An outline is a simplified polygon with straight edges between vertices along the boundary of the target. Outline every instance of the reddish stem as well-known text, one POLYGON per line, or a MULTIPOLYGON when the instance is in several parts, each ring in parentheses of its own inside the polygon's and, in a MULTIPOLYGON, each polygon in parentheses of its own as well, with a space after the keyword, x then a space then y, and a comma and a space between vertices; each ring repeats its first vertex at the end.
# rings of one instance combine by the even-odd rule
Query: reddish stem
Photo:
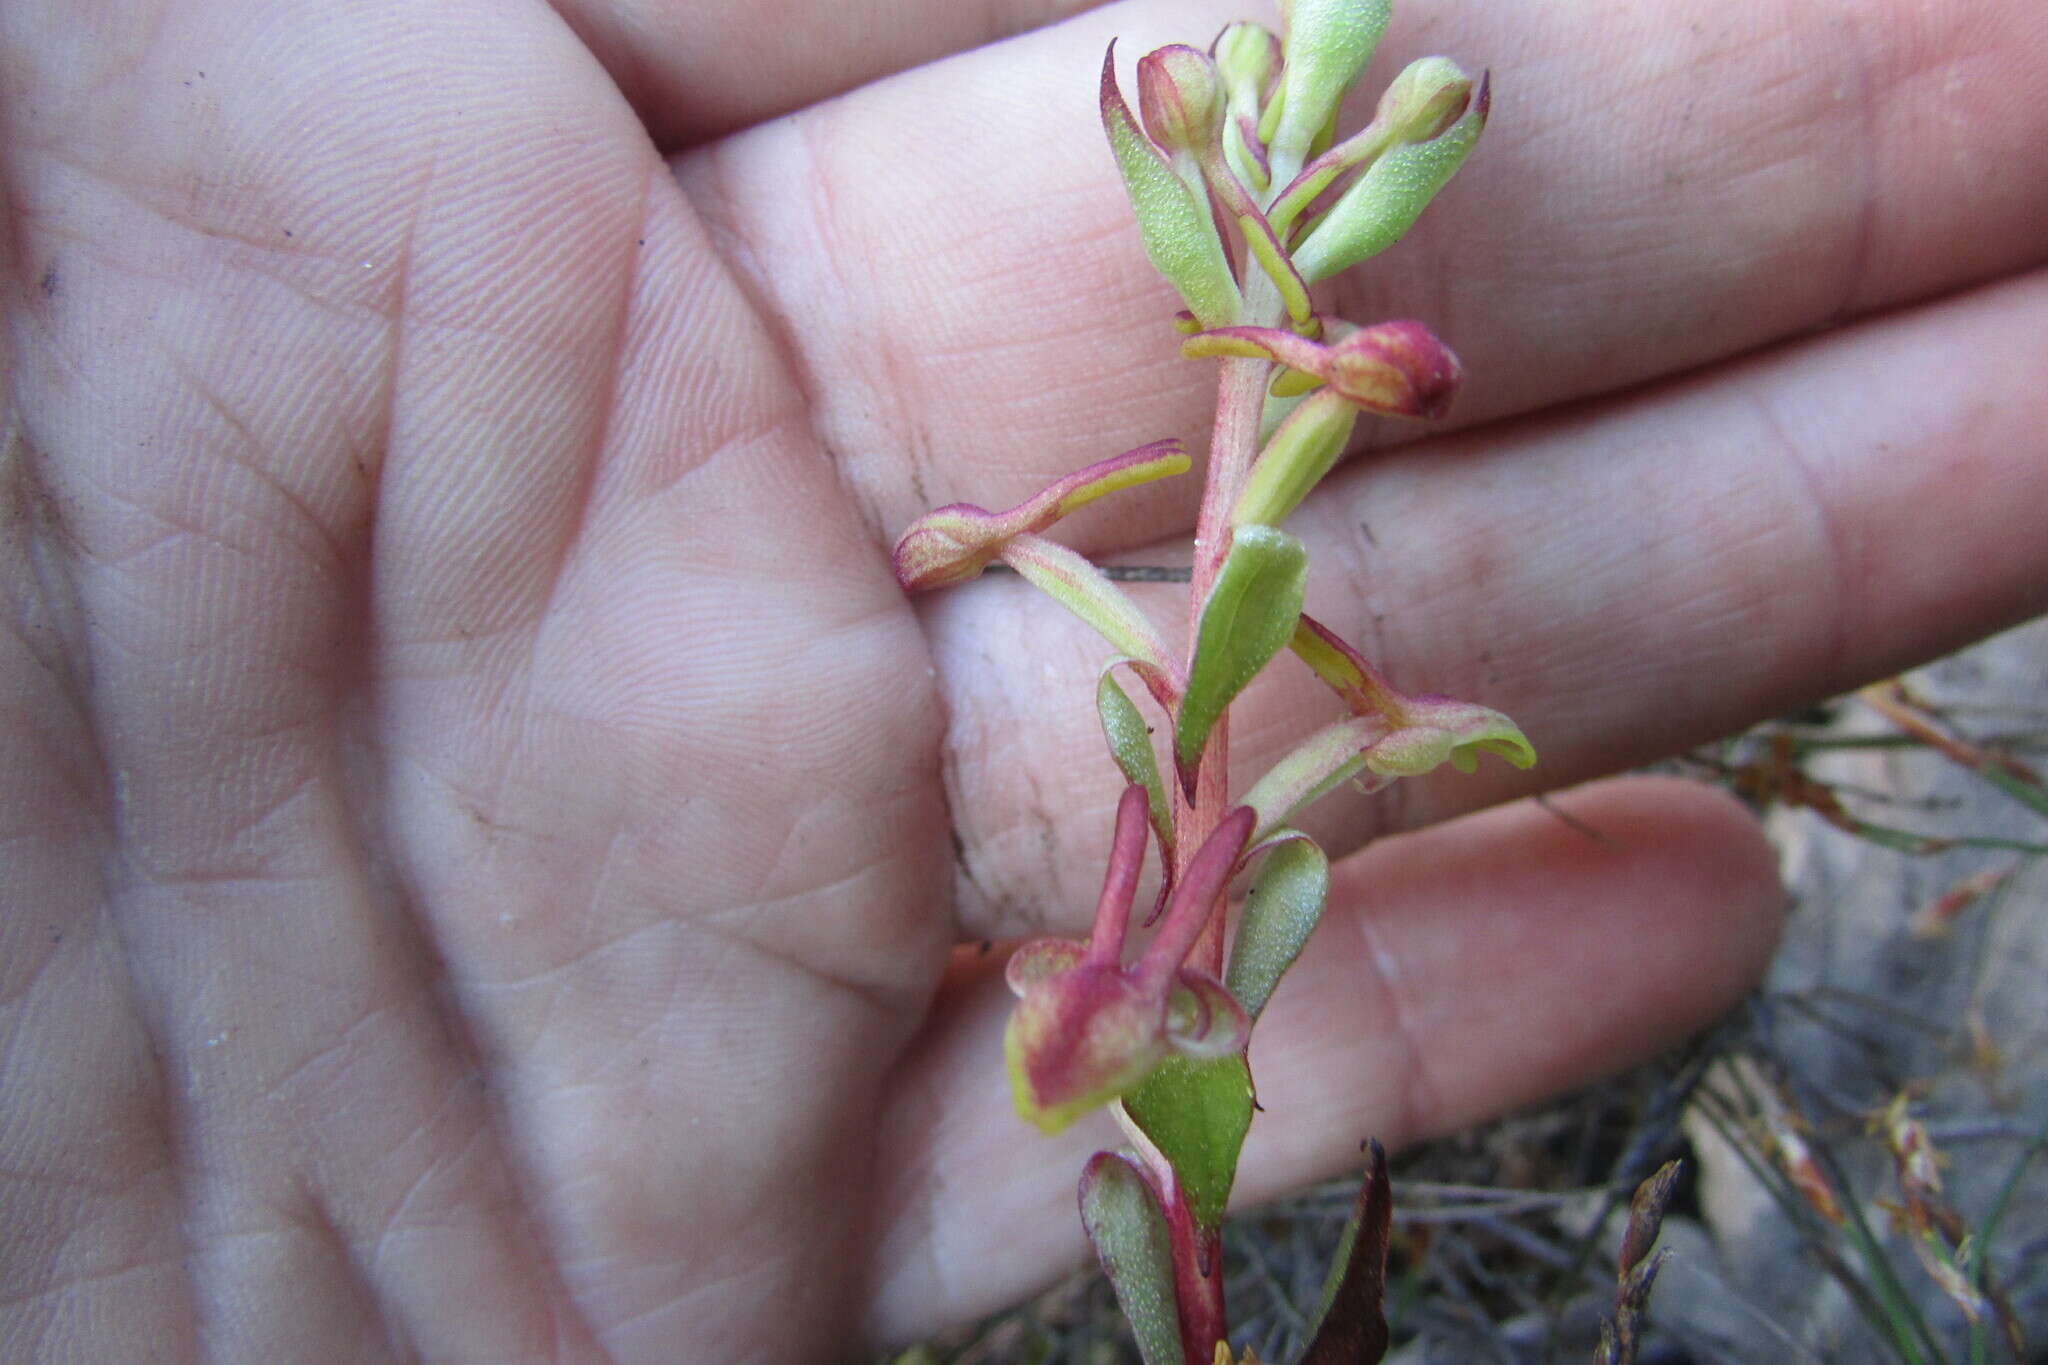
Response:
POLYGON ((1125 1114, 1119 1120, 1135 1146, 1166 1221, 1171 1245, 1177 1317, 1185 1365, 1213 1365, 1217 1344, 1227 1340, 1227 1321, 1223 1290, 1220 1229, 1202 1229, 1182 1193, 1172 1164, 1125 1114))
MULTIPOLYGON (((1231 546, 1230 516, 1256 456, 1270 361, 1234 357, 1221 360, 1217 405, 1191 575, 1189 640, 1198 639, 1200 615, 1231 546)), ((1154 1164, 1170 1229, 1183 1349, 1190 1365, 1212 1365, 1216 1344, 1227 1340, 1227 1317, 1223 1289, 1220 1229, 1202 1229, 1181 1197, 1170 1166, 1162 1159, 1154 1164)), ((1192 802, 1178 782, 1170 782, 1175 836, 1173 878, 1183 888, 1192 867, 1227 810, 1228 713, 1216 721, 1200 759, 1192 802)), ((1185 961, 1220 978, 1224 971, 1225 914, 1209 913, 1185 961)), ((1246 321, 1271 326, 1281 313, 1277 291, 1254 264, 1245 268, 1246 321)), ((1192 653, 1181 671, 1186 677, 1193 667, 1192 653)))
POLYGON ((1165 1208, 1173 1247, 1176 1300, 1184 1355, 1189 1365, 1213 1365, 1216 1345, 1227 1340, 1228 1331, 1223 1289, 1221 1229, 1202 1229, 1177 1191, 1165 1208))
MULTIPOLYGON (((1263 358, 1229 357, 1220 361, 1217 404, 1203 498, 1198 518, 1191 579, 1189 640, 1198 638, 1201 612, 1232 543, 1230 516, 1256 457, 1266 385, 1273 369, 1263 358)), ((1199 763, 1194 801, 1187 801, 1175 783, 1173 792, 1177 880, 1227 810, 1228 714, 1214 725, 1199 763)), ((1280 310, 1277 292, 1262 271, 1253 266, 1245 270, 1246 317, 1260 326, 1277 320, 1280 310)), ((1223 973, 1224 916, 1214 916, 1188 961, 1218 977, 1223 973)), ((1186 676, 1194 666, 1191 653, 1182 670, 1186 676)))

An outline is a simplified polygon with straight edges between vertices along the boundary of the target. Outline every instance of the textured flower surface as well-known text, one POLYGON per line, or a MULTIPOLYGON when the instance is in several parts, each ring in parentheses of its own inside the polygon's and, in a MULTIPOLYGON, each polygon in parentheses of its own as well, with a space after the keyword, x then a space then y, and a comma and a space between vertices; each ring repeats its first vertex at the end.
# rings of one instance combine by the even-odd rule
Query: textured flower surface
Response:
POLYGON ((1121 961, 1139 872, 1149 835, 1149 798, 1144 786, 1133 784, 1120 799, 1110 865, 1089 942, 1041 939, 1021 946, 1008 963, 1007 982, 1020 998, 1005 1032, 1005 1053, 1019 1114, 1047 1132, 1056 1132, 1087 1111, 1134 1089, 1171 1055, 1202 1059, 1241 1053, 1251 1028, 1245 1011, 1216 977, 1185 965, 1185 958, 1211 917, 1248 841, 1255 815, 1243 806, 1229 814, 1197 852, 1171 895, 1158 933, 1143 953, 1127 966, 1121 961))

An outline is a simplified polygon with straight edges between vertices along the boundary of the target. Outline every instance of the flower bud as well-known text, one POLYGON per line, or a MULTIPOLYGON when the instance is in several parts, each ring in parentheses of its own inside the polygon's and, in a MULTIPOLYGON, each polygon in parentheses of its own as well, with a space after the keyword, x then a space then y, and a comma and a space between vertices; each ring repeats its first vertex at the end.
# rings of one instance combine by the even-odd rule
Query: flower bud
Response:
POLYGON ((1438 55, 1419 59, 1403 69, 1381 97, 1373 123, 1384 130, 1390 143, 1426 142, 1443 134, 1465 111, 1471 99, 1473 80, 1454 62, 1438 55))
MULTIPOLYGON (((1422 323, 1398 319, 1365 328, 1351 328, 1334 344, 1324 344, 1281 329, 1240 326, 1200 332, 1181 344, 1184 357, 1231 356, 1262 357, 1326 385, 1348 403, 1375 414, 1413 418, 1441 418, 1462 381, 1463 368, 1456 356, 1422 323)), ((1276 381, 1275 394, 1302 391, 1299 385, 1276 381)), ((1349 328, 1349 324, 1333 323, 1332 330, 1349 328)))
POLYGON ((1270 165, 1258 128, 1268 96, 1275 87, 1281 64, 1281 46, 1276 36, 1257 23, 1241 22, 1223 29, 1212 49, 1226 96, 1226 125, 1223 142, 1226 163, 1242 183, 1262 194, 1270 187, 1270 165))
POLYGON ((1367 64, 1384 30, 1391 12, 1391 0, 1292 0, 1284 8, 1286 22, 1283 43, 1285 56, 1279 96, 1280 114, 1269 141, 1281 166, 1275 172, 1292 179, 1334 117, 1340 101, 1367 64))
POLYGON ((1385 778, 1420 776, 1447 761, 1460 772, 1474 772, 1480 752, 1490 752, 1522 770, 1534 765, 1536 754, 1515 723, 1496 710, 1438 695, 1412 696, 1399 691, 1361 654, 1325 626, 1304 614, 1290 647, 1361 718, 1373 721, 1382 733, 1371 735, 1361 753, 1366 770, 1385 778))
POLYGON ((1187 45, 1169 45, 1149 53, 1138 62, 1137 77, 1140 113, 1146 132, 1157 145, 1172 155, 1202 156, 1217 138, 1225 111, 1224 90, 1214 59, 1187 45))
MULTIPOLYGON (((1302 278, 1313 284, 1391 247, 1411 226, 1467 156, 1485 126, 1490 104, 1488 80, 1483 75, 1465 110, 1441 134, 1429 140, 1395 145, 1377 157, 1312 229, 1294 253, 1293 260, 1302 278)), ((1423 99, 1414 115, 1413 126, 1425 126, 1439 114, 1432 99, 1423 99)))
POLYGON ((1233 113, 1249 113, 1255 120, 1281 66, 1281 45, 1276 36, 1259 24, 1248 22, 1230 24, 1219 35, 1212 49, 1218 72, 1226 90, 1233 113))
POLYGON ((1243 304, 1205 193, 1200 195, 1140 126, 1117 85, 1113 45, 1105 56, 1098 98, 1105 131, 1135 213, 1146 253, 1154 266, 1180 294, 1189 311, 1207 328, 1236 323, 1243 304))
POLYGON ((1416 321, 1396 320, 1357 330, 1331 347, 1326 378, 1332 388, 1368 412, 1407 417, 1438 418, 1444 415, 1463 378, 1462 364, 1429 328, 1416 321))
POLYGON ((944 506, 922 516, 906 530, 893 549, 893 566, 898 583, 907 591, 925 591, 974 579, 999 556, 1007 540, 1014 534, 1003 518, 980 507, 964 503, 944 506))
POLYGON ((1146 837, 1146 792, 1134 784, 1121 800, 1111 862, 1088 945, 1048 941, 1020 947, 1005 976, 1020 999, 1006 1027, 1004 1045, 1014 1102, 1021 1116, 1047 1132, 1057 1132, 1083 1113, 1136 1088, 1170 1055, 1206 1060, 1242 1053, 1249 1035, 1251 1019, 1227 988, 1214 977, 1183 965, 1235 869, 1255 816, 1242 807, 1224 818, 1193 858, 1174 890, 1160 931, 1135 964, 1121 965, 1121 950, 1146 837))
POLYGON ((1420 776, 1448 761, 1458 772, 1476 772, 1478 753, 1493 753, 1517 768, 1529 768, 1535 761, 1534 750, 1517 726, 1501 712, 1439 695, 1402 698, 1402 723, 1364 752, 1366 770, 1388 777, 1420 776))
POLYGON ((998 515, 971 504, 951 504, 928 513, 908 527, 895 547, 893 558, 897 581, 907 591, 927 590, 970 580, 1007 551, 1018 537, 1043 531, 1065 516, 1108 493, 1185 472, 1191 465, 1182 442, 1169 437, 1098 462, 1057 480, 1032 498, 998 515))
POLYGON ((1146 989, 1119 968, 1083 964, 1027 988, 1010 1018, 1003 1042, 1018 1113, 1045 1131, 1058 1132, 1084 1113, 1138 1086, 1170 1052, 1165 1030, 1167 1002, 1162 993, 1146 989))

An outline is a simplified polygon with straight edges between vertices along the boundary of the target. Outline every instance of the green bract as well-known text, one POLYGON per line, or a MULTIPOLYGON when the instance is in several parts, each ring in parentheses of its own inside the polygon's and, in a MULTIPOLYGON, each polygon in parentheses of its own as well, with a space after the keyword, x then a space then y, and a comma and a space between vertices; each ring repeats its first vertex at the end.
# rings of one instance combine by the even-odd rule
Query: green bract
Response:
POLYGON ((1240 1149, 1253 1115, 1253 1094, 1249 1070, 1241 1056, 1212 1060, 1169 1059, 1140 1087, 1121 1101, 1131 1119, 1173 1164, 1182 1193, 1197 1224, 1211 1229, 1220 1225, 1225 1212, 1240 1149))
POLYGON ((1263 1011, 1281 977, 1299 954, 1323 914, 1329 886, 1329 863, 1319 846, 1305 836, 1286 830, 1285 837, 1275 840, 1243 911, 1226 978, 1229 989, 1253 1020, 1263 1011))
POLYGON ((1129 1160, 1105 1151, 1096 1155, 1085 1167, 1078 1193, 1083 1224, 1132 1328, 1144 1365, 1179 1365, 1183 1363, 1174 1280, 1171 1234, 1158 1200, 1139 1170, 1129 1160))
POLYGON ((1175 732, 1175 756, 1183 786, 1191 790, 1209 734, 1232 700, 1292 637, 1297 627, 1306 581, 1307 555, 1299 540, 1271 526, 1241 526, 1201 614, 1193 658, 1175 732))
POLYGON ((1153 266, 1175 287, 1202 326, 1225 326, 1238 320, 1242 300, 1209 209, 1138 125, 1116 84, 1113 47, 1103 63, 1101 109, 1104 126, 1139 225, 1140 235, 1153 266))
POLYGON ((1150 821, 1163 850, 1170 854, 1173 847, 1172 813, 1151 741, 1151 728, 1111 674, 1117 665, 1113 664, 1099 677, 1097 691, 1098 716, 1114 760, 1128 782, 1141 786, 1147 794, 1150 821))

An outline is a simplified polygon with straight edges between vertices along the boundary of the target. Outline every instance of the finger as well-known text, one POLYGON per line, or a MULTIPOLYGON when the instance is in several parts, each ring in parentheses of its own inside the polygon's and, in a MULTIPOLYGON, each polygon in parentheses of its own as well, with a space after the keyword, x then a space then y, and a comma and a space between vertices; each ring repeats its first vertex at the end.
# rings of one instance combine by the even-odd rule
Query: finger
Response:
MULTIPOLYGON (((1507 797, 1647 762, 1923 660, 2048 609, 2048 549, 2034 512, 2048 497, 2040 376, 2048 358, 2037 320, 2048 305, 2048 275, 2036 275, 1789 347, 1724 370, 1534 424, 1514 424, 1406 449, 1343 472, 1293 521, 1314 566, 1307 606, 1415 692, 1441 692, 1504 710, 1526 730, 1541 758, 1526 775, 1486 761, 1479 772, 1400 781, 1377 799, 1334 794, 1307 822, 1333 849, 1507 797)), ((932 597, 924 609, 948 695, 950 775, 962 848, 962 929, 970 938, 1084 924, 1118 786, 1088 703, 1103 647, 1019 583, 989 580, 932 597)), ((1328 692, 1285 659, 1233 711, 1233 790, 1241 790, 1334 710, 1328 692)), ((1172 622, 1185 589, 1152 584, 1141 599, 1172 622)), ((1162 546, 1151 558, 1185 563, 1185 549, 1162 546)))
POLYGON ((661 144, 682 146, 795 109, 867 82, 1057 20, 1101 0, 1002 0, 998 3, 965 5, 952 0, 892 0, 888 3, 838 3, 822 0, 767 6, 756 3, 685 3, 681 0, 556 0, 556 8, 612 75, 661 144))
MULTIPOLYGON (((516 1360, 536 1342, 623 1359, 672 1357, 679 1323, 702 1353, 813 1356, 841 1334, 847 1240, 866 1153, 842 1141, 929 994, 943 957, 943 815, 934 781, 937 730, 916 627, 808 436, 799 400, 631 114, 569 33, 544 10, 451 6, 423 10, 197 6, 51 54, 25 43, 7 49, 9 129, 40 119, 7 168, 31 286, 8 321, 35 343, 13 378, 66 532, 51 549, 76 584, 109 812, 124 841, 113 907, 168 1075, 201 1300, 254 1305, 246 1320, 307 1360, 336 1319, 380 1322, 403 1353, 516 1360), (290 1289, 315 1271, 354 1311, 290 1289), (811 1312, 764 1314, 800 1292, 811 1312)), ((59 13, 24 31, 73 32, 59 13)))
MULTIPOLYGON (((1436 328, 1468 363, 1454 420, 1466 424, 1629 385, 2041 261, 2048 250, 2048 104, 2029 95, 2048 53, 2048 17, 2027 5, 1866 6, 1834 23, 1801 8, 1669 0, 1616 16, 1609 7, 1405 6, 1367 85, 1373 94, 1401 61, 1433 49, 1494 70, 1496 107, 1485 141, 1407 242, 1355 272, 1333 302, 1352 321, 1417 316, 1436 328)), ((1128 62, 1151 44, 1197 37, 1233 13, 1228 6, 1126 3, 921 71, 705 148, 679 163, 683 182, 783 325, 831 446, 883 536, 948 500, 1004 507, 1071 468, 1170 433, 1197 440, 1209 427, 1212 368, 1178 361, 1167 319, 1178 304, 1146 263, 1098 124, 1092 80, 1111 36, 1128 62)), ((1189 523, 1192 480, 1167 484, 1076 521, 1070 533, 1093 547, 1139 546, 1189 523)))
POLYGON ((52 622, 87 763, 78 847, 91 856, 79 940, 41 979, 21 1064, 80 1082, 80 1116, 108 1083, 135 1085, 107 1137, 63 1148, 28 1188, 98 1192, 109 1217, 82 1237, 66 1277, 132 1257, 139 1274, 109 1281, 129 1318, 76 1322, 77 1341, 188 1340, 191 1353, 260 1350, 281 1357, 520 1356, 539 1339, 575 1354, 591 1344, 514 1193, 517 1181, 471 1058, 456 1050, 441 977, 366 844, 378 840, 358 784, 371 764, 342 714, 360 720, 371 511, 380 470, 408 226, 432 172, 407 154, 433 148, 407 93, 435 87, 443 41, 474 37, 466 53, 510 69, 523 30, 499 14, 467 33, 455 11, 405 16, 316 6, 114 6, 88 26, 59 5, 12 8, 0 52, 14 269, 8 296, 11 489, 42 511, 27 571, 9 563, 11 604, 30 622, 52 622), (103 1073, 36 1064, 84 1004, 125 1027, 103 1073))
MULTIPOLYGON (((1772 856, 1748 814, 1716 792, 1667 780, 1633 779, 1572 792, 1561 804, 1602 837, 1594 840, 1534 805, 1514 806, 1377 846, 1336 866, 1326 918, 1256 1029, 1250 1054, 1262 1106, 1244 1154, 1235 1204, 1248 1205, 1356 1163, 1359 1140, 1372 1135, 1396 1146, 1449 1132, 1648 1057, 1727 1008, 1755 981, 1773 950, 1783 903, 1772 856)), ((898 1105, 885 1131, 886 1180, 870 1335, 885 1343, 915 1337, 1019 1298, 1082 1256, 1072 1190, 1088 1152, 1120 1141, 1104 1115, 1050 1141, 1025 1134, 1009 1105, 999 1042, 1010 999, 995 972, 955 996, 897 1082, 898 1105)))

